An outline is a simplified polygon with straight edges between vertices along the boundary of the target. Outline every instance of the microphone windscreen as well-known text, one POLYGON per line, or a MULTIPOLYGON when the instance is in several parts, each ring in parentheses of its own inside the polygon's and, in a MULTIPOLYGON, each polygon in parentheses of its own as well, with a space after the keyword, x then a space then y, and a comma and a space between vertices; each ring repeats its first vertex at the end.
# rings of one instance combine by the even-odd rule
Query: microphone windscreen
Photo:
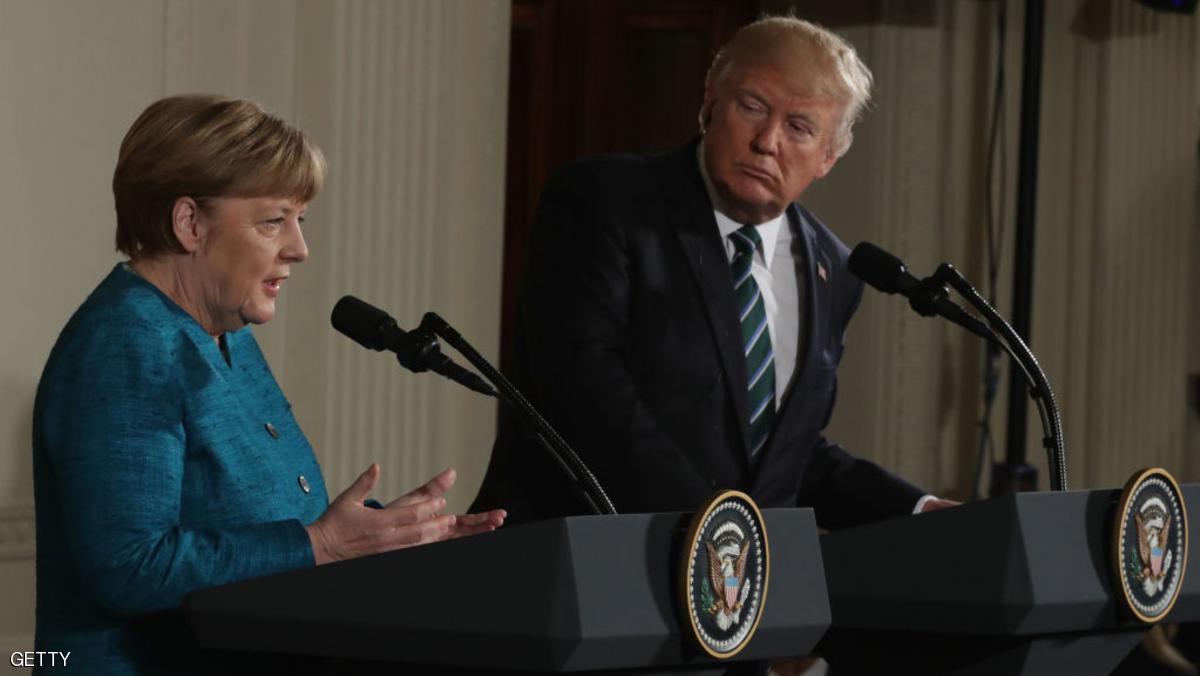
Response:
POLYGON ((869 242, 862 242, 853 249, 849 258, 848 265, 850 271, 865 282, 880 291, 887 293, 896 293, 899 289, 900 280, 906 270, 901 260, 892 254, 869 242))
POLYGON ((386 348, 385 341, 386 333, 380 330, 389 323, 394 324, 394 320, 384 311, 351 295, 345 295, 335 305, 331 314, 331 323, 336 330, 352 339, 364 347, 375 350, 382 350, 386 348))

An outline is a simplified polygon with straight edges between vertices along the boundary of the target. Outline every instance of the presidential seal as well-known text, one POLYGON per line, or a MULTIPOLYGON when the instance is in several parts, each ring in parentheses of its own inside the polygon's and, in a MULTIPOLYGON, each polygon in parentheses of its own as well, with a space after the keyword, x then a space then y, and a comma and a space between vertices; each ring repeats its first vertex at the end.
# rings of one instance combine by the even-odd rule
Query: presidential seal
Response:
POLYGON ((696 640, 704 651, 716 658, 730 658, 742 650, 753 635, 758 625, 766 597, 769 567, 767 538, 762 516, 752 498, 742 492, 730 490, 716 495, 693 518, 683 554, 682 606, 696 640))
POLYGON ((1121 590, 1121 597, 1131 614, 1146 623, 1157 622, 1168 614, 1182 589, 1187 557, 1187 526, 1186 509, 1179 486, 1169 473, 1159 467, 1139 471, 1127 483, 1121 496, 1114 519, 1113 574, 1116 588, 1121 590))

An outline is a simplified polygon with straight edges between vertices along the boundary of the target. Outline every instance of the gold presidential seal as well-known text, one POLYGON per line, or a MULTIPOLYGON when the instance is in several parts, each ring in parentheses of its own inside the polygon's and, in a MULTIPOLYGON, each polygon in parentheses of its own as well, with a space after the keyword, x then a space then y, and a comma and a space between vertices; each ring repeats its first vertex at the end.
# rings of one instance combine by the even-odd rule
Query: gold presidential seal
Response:
POLYGON ((1152 623, 1161 620, 1169 613, 1182 589, 1187 557, 1187 522, 1186 509, 1180 488, 1172 476, 1163 468, 1142 469, 1133 475, 1122 492, 1114 520, 1113 566, 1112 573, 1115 587, 1120 590, 1120 597, 1129 613, 1143 622, 1152 623))
POLYGON ((729 490, 714 496, 693 518, 682 559, 682 606, 694 636, 702 649, 711 656, 722 659, 733 657, 743 649, 757 629, 766 597, 769 568, 768 543, 762 515, 751 497, 739 491, 729 490))

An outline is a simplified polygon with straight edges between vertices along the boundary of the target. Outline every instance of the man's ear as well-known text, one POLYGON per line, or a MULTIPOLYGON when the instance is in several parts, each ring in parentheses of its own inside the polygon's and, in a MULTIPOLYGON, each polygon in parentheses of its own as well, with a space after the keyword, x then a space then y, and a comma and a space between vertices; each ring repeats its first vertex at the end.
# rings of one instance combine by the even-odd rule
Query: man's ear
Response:
POLYGON ((829 143, 826 150, 826 154, 819 167, 816 178, 822 178, 830 172, 840 157, 835 148, 833 143, 829 143))
POLYGON ((190 197, 179 197, 174 203, 171 214, 173 231, 178 242, 187 253, 195 253, 199 248, 205 234, 204 229, 200 221, 200 209, 196 201, 190 197))
POLYGON ((699 130, 701 135, 705 134, 707 129, 711 122, 712 116, 712 110, 715 103, 715 99, 712 94, 710 89, 706 89, 703 102, 698 115, 699 130))

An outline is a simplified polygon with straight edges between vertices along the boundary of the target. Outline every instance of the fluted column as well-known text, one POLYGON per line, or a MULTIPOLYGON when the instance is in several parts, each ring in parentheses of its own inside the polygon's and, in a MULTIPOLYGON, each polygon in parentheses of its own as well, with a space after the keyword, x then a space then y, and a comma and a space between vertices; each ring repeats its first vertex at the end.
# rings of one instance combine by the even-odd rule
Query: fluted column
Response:
MULTIPOLYGON (((1117 486, 1140 467, 1162 465, 1183 478, 1196 478, 1187 455, 1187 379, 1189 359, 1197 339, 1187 311, 1197 302, 1189 268, 1196 263, 1196 19, 1153 12, 1136 3, 1092 3, 1091 15, 1067 6, 1048 5, 1048 36, 1062 36, 1048 44, 1043 123, 1043 179, 1040 192, 1033 341, 1059 394, 1068 441, 1073 488, 1117 486)), ((1029 448, 1036 454, 1041 430, 1031 428, 1029 448)))
POLYGON ((300 420, 316 447, 333 493, 342 488, 374 460, 384 467, 380 495, 391 496, 446 466, 457 466, 461 476, 452 506, 465 507, 483 477, 495 429, 495 402, 431 374, 414 375, 402 370, 390 356, 367 352, 328 329, 328 311, 341 294, 352 293, 390 311, 404 328, 417 325, 425 311, 436 310, 493 361, 498 349, 507 51, 508 3, 426 0, 401 3, 375 0, 338 3, 298 3, 298 45, 324 38, 326 46, 298 48, 296 118, 314 133, 328 156, 331 169, 326 193, 314 204, 308 234, 312 258, 298 275, 289 301, 283 379, 300 420))
MULTIPOLYGON (((974 3, 941 4, 933 26, 884 22, 838 29, 854 44, 875 75, 876 87, 873 103, 856 131, 854 145, 829 176, 801 198, 850 246, 867 239, 901 256, 918 273, 929 274, 940 260, 956 261, 967 275, 979 280, 981 259, 973 253, 982 246, 980 157, 983 137, 979 130, 987 105, 977 82, 988 74, 988 43, 977 38, 988 8, 974 3)), ((972 471, 979 389, 977 378, 980 351, 974 339, 952 325, 915 315, 901 297, 885 297, 869 289, 849 331, 846 354, 839 372, 839 403, 828 434, 856 454, 878 462, 930 490, 962 494, 972 471)))

